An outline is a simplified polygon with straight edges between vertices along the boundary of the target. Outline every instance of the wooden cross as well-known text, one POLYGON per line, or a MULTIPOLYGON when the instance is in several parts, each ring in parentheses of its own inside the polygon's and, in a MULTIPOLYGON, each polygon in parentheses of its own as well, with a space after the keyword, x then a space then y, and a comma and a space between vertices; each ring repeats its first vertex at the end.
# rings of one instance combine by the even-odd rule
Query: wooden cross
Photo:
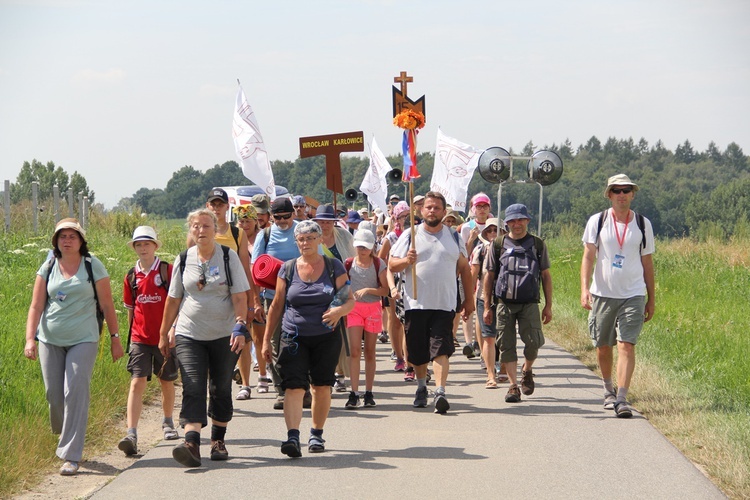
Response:
POLYGON ((394 78, 394 83, 400 83, 400 91, 405 98, 407 95, 407 83, 413 83, 413 77, 407 76, 407 72, 401 71, 399 76, 394 78))

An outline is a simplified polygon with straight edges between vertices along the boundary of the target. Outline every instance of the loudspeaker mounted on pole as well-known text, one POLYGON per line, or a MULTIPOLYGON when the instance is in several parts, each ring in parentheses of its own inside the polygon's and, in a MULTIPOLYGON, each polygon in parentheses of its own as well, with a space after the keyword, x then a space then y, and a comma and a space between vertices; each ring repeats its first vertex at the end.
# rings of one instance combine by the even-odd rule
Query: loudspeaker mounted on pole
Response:
POLYGON ((359 193, 356 189, 352 188, 350 188, 345 191, 344 196, 345 194, 345 199, 350 202, 353 202, 357 200, 359 193))
POLYGON ((401 182, 403 175, 403 174, 402 170, 395 168, 393 169, 387 173, 386 177, 388 182, 392 184, 397 184, 401 182))

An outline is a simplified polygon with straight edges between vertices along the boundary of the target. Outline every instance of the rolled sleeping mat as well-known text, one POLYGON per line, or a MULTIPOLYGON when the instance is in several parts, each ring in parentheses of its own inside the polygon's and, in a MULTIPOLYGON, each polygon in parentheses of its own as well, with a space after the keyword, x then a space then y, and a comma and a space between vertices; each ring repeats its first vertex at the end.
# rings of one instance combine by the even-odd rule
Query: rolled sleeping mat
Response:
POLYGON ((252 266, 252 275, 254 283, 259 286, 265 288, 275 290, 278 273, 283 264, 281 260, 267 254, 263 254, 256 259, 252 266))

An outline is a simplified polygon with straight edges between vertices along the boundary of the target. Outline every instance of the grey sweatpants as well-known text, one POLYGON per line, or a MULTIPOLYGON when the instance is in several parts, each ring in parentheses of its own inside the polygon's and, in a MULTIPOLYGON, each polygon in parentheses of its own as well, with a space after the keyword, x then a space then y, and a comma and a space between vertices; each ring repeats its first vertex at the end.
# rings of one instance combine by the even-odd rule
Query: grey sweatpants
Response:
POLYGON ((54 346, 40 341, 38 350, 49 410, 51 427, 53 432, 60 435, 56 455, 63 460, 78 462, 82 459, 82 455, 88 418, 90 395, 90 384, 98 350, 98 342, 86 342, 67 347, 54 346))

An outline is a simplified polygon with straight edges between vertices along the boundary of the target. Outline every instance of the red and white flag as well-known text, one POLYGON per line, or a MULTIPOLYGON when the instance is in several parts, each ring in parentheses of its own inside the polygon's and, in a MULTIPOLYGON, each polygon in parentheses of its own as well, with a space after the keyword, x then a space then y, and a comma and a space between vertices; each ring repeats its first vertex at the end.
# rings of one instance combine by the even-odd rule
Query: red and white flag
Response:
POLYGON ((264 142, 254 113, 246 98, 241 86, 238 90, 233 118, 232 130, 235 148, 244 176, 263 189, 272 201, 276 196, 274 179, 264 142))

